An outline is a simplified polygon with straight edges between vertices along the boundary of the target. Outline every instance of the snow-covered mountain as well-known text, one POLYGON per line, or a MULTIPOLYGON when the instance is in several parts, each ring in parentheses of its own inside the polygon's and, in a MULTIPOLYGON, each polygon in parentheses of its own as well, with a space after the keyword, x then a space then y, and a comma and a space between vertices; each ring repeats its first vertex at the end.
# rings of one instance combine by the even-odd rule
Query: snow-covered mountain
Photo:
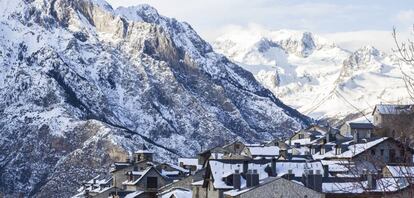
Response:
POLYGON ((400 67, 404 70, 409 68, 400 64, 396 57, 383 53, 371 46, 366 46, 354 52, 346 50, 327 40, 309 32, 304 32, 288 30, 269 31, 251 28, 240 31, 227 33, 221 36, 214 42, 213 47, 219 52, 227 56, 254 74, 257 80, 270 90, 285 103, 296 108, 301 112, 317 119, 331 119, 340 120, 353 115, 370 112, 375 104, 382 103, 401 103, 408 102, 409 96, 405 88, 400 67))
POLYGON ((212 47, 197 35, 190 25, 159 15, 155 9, 147 5, 125 8, 114 9, 104 1, 98 0, 1 0, 0 5, 0 103, 0 192, 13 196, 66 197, 74 194, 81 181, 106 172, 109 164, 115 160, 125 160, 125 152, 131 152, 138 149, 144 144, 157 153, 158 160, 170 160, 180 156, 190 156, 206 148, 236 139, 252 142, 288 135, 309 123, 309 118, 282 103, 267 89, 257 82, 252 74, 213 51, 212 47))

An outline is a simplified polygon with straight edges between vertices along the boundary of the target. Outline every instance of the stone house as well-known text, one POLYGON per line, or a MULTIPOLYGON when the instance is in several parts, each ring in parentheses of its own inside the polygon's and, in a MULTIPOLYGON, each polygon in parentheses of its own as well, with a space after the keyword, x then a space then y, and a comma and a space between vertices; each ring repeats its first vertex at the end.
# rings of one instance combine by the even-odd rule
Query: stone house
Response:
POLYGON ((372 113, 373 119, 373 123, 375 127, 375 132, 374 130, 375 135, 380 136, 384 136, 391 137, 397 139, 404 135, 410 135, 414 127, 412 124, 414 117, 414 105, 405 105, 383 104, 379 104, 375 106, 375 107, 372 113))
POLYGON ((340 133, 344 136, 348 137, 352 137, 357 136, 357 138, 361 139, 366 138, 371 138, 373 134, 374 128, 374 126, 372 122, 372 117, 370 116, 363 117, 350 121, 346 122, 340 129, 340 133))
POLYGON ((300 198, 324 198, 325 196, 323 193, 315 191, 315 190, 308 188, 301 184, 297 182, 288 180, 283 178, 270 177, 261 181, 259 185, 252 187, 247 187, 240 189, 231 190, 224 193, 224 198, 254 198, 275 197, 279 197, 300 198))
POLYGON ((164 176, 154 167, 149 167, 145 170, 141 171, 131 171, 127 173, 128 178, 126 181, 122 182, 123 186, 123 191, 130 192, 144 192, 139 196, 142 197, 156 197, 157 192, 158 194, 158 189, 172 181, 168 178, 164 176))
POLYGON ((355 166, 358 171, 362 171, 363 169, 376 170, 381 170, 385 165, 395 163, 401 163, 412 164, 412 156, 413 152, 399 142, 391 138, 384 137, 382 138, 372 138, 368 140, 364 141, 356 142, 352 140, 346 142, 334 143, 334 142, 323 145, 320 149, 320 151, 313 155, 313 159, 326 160, 341 161, 346 162, 344 161, 352 162, 355 166))

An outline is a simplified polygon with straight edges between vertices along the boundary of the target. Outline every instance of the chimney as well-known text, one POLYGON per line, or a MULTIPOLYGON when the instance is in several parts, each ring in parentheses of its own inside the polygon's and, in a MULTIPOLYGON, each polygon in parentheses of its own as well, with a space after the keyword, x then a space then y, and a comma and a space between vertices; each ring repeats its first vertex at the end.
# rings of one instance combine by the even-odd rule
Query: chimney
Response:
POLYGON ((248 170, 248 171, 246 175, 246 187, 251 187, 252 185, 252 170, 248 170))
POLYGON ((322 192, 322 176, 320 170, 317 170, 315 175, 313 171, 314 170, 308 170, 303 176, 302 180, 304 181, 305 186, 319 192, 322 192))
POLYGON ((234 189, 240 189, 241 187, 241 176, 239 170, 237 169, 233 175, 233 183, 234 189))
POLYGON ((276 164, 276 158, 273 157, 271 162, 271 166, 272 176, 275 176, 273 177, 277 176, 277 174, 276 169, 277 171, 276 164))
POLYGON ((243 173, 246 174, 247 174, 248 170, 248 161, 243 161, 243 173))
POLYGON ((376 189, 377 186, 375 177, 372 173, 368 172, 367 177, 367 188, 370 189, 376 189))
POLYGON ((255 186, 259 185, 259 175, 257 169, 255 169, 254 171, 253 169, 252 180, 252 185, 255 186))
POLYGON ((313 189, 318 192, 322 192, 322 177, 321 170, 316 170, 316 174, 314 176, 314 187, 313 189))
POLYGON ((257 171, 258 170, 249 170, 247 175, 246 176, 246 187, 251 187, 259 185, 259 175, 257 171))
POLYGON ((361 176, 361 180, 364 180, 362 181, 367 180, 367 169, 363 169, 362 172, 361 176))
POLYGON ((329 178, 329 166, 327 165, 322 165, 324 172, 323 177, 327 178, 328 176, 329 178))
POLYGON ((291 169, 289 169, 287 174, 283 175, 282 178, 289 180, 293 180, 295 176, 293 173, 293 170, 291 169))

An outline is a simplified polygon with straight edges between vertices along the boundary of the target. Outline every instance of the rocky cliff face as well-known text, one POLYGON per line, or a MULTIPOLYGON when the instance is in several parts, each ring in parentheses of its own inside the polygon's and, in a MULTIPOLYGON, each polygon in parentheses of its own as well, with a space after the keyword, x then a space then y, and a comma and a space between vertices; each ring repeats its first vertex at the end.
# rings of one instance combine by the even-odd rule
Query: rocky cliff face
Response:
POLYGON ((125 153, 134 151, 144 144, 157 153, 157 160, 171 160, 179 156, 190 156, 203 149, 235 139, 251 142, 289 135, 309 122, 308 118, 280 102, 272 93, 257 82, 252 74, 213 51, 211 46, 198 36, 190 25, 159 15, 155 9, 147 5, 113 10, 106 2, 98 0, 5 0, 0 2, 0 97, 0 192, 14 196, 19 195, 44 197, 54 196, 67 197, 73 194, 81 181, 100 173, 105 175, 107 166, 113 161, 126 159, 125 153))

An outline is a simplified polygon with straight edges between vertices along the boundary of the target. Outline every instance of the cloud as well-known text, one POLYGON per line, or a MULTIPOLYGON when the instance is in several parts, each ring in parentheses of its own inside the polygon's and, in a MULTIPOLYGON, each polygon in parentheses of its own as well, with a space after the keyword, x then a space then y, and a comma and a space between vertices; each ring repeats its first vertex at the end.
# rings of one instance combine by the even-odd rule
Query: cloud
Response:
POLYGON ((261 28, 273 30, 282 29, 289 29, 310 31, 321 35, 325 35, 335 41, 339 45, 343 45, 347 48, 354 49, 364 45, 373 45, 388 52, 393 45, 392 39, 390 35, 393 26, 397 26, 398 29, 406 35, 414 20, 414 9, 406 9, 414 6, 413 1, 396 0, 391 2, 387 0, 367 0, 363 1, 357 0, 340 1, 320 0, 291 0, 287 1, 283 0, 210 0, 206 1, 198 0, 107 0, 113 7, 135 5, 145 3, 154 6, 163 15, 187 22, 204 38, 209 41, 213 41, 219 36, 231 29, 252 26, 252 24, 260 24, 261 28))
POLYGON ((353 51, 358 49, 366 45, 370 45, 375 47, 383 51, 387 52, 391 52, 395 45, 392 35, 392 31, 368 30, 364 30, 360 31, 341 32, 322 34, 321 36, 333 41, 339 46, 348 50, 353 51))

